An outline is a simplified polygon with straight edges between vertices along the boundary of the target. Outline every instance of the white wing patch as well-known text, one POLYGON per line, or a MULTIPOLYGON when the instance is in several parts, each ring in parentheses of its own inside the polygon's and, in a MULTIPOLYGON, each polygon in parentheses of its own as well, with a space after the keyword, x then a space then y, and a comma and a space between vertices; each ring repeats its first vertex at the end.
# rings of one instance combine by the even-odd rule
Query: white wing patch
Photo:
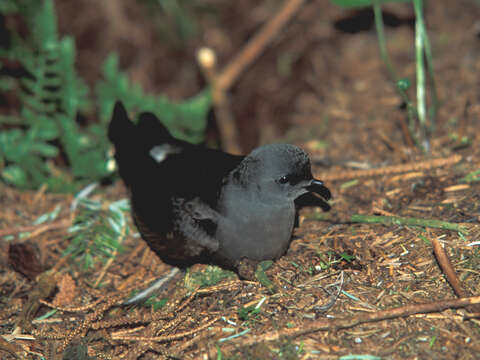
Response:
POLYGON ((149 153, 152 158, 157 162, 159 163, 164 161, 169 155, 179 153, 181 152, 181 148, 173 146, 169 144, 161 144, 163 145, 158 145, 153 147, 150 151, 149 153))

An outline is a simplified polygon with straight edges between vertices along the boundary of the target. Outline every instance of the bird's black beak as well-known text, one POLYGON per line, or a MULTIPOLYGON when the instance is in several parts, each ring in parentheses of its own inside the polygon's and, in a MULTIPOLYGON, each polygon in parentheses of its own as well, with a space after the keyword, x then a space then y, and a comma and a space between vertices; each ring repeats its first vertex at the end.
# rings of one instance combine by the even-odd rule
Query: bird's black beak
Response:
POLYGON ((325 186, 323 182, 319 180, 313 179, 309 185, 305 187, 308 191, 315 193, 319 195, 324 199, 327 200, 331 199, 331 193, 329 189, 325 186))

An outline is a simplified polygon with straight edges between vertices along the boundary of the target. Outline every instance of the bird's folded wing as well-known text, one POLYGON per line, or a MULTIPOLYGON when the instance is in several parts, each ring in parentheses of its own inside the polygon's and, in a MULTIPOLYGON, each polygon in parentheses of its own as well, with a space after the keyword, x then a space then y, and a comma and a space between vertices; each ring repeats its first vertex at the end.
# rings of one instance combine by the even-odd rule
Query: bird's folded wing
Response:
POLYGON ((184 203, 184 207, 187 212, 196 220, 210 220, 215 223, 217 223, 219 219, 220 215, 217 211, 213 209, 205 203, 200 200, 201 199, 197 197, 193 199, 184 203))
POLYGON ((198 198, 185 202, 181 206, 182 210, 181 223, 181 232, 184 233, 185 237, 199 246, 213 252, 217 251, 219 246, 219 242, 214 236, 214 232, 207 230, 210 229, 216 228, 220 215, 219 213, 204 203, 198 198))

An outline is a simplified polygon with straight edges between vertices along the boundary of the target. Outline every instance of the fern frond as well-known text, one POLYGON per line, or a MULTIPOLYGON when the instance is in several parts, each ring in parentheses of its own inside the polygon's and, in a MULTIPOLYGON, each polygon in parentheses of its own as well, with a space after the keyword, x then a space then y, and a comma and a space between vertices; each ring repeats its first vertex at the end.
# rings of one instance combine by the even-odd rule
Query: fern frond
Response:
POLYGON ((200 143, 204 138, 208 112, 211 106, 211 94, 208 88, 200 92, 197 96, 182 102, 172 102, 164 96, 146 95, 140 85, 131 85, 126 75, 119 70, 117 55, 111 54, 104 63, 104 79, 97 84, 96 91, 101 123, 80 127, 76 120, 79 110, 88 106, 88 88, 75 72, 75 48, 74 39, 70 37, 59 38, 53 0, 2 0, 0 11, 4 14, 14 12, 23 17, 28 27, 30 36, 23 38, 13 30, 10 35, 11 45, 9 49, 0 49, 0 56, 19 62, 27 74, 19 79, 0 77, 0 84, 15 92, 20 100, 21 107, 18 113, 0 117, 0 130, 4 130, 0 140, 0 178, 13 185, 25 188, 36 188, 45 183, 49 189, 55 191, 67 191, 78 186, 83 182, 93 182, 110 175, 112 170, 108 166, 110 158, 108 152, 110 145, 106 135, 106 124, 109 120, 115 101, 121 100, 129 110, 137 113, 145 111, 153 112, 167 127, 174 136, 194 143, 200 143), (71 174, 64 169, 53 169, 54 161, 60 155, 66 157, 63 162, 70 166, 71 174))
POLYGON ((69 255, 86 270, 95 264, 97 260, 105 261, 114 256, 118 251, 122 251, 121 245, 129 230, 127 219, 127 213, 129 210, 128 199, 123 199, 109 204, 84 198, 80 198, 78 205, 79 212, 73 224, 68 230, 72 235, 70 244, 64 252, 64 256, 69 255))
MULTIPOLYGON (((25 40, 12 31, 12 43, 8 51, 0 51, 1 55, 20 62, 29 75, 18 79, 17 92, 22 105, 16 124, 23 126, 13 133, 7 133, 0 143, 6 149, 3 153, 7 152, 0 161, 6 164, 1 175, 4 180, 19 187, 37 187, 44 183, 48 184, 51 190, 60 190, 72 187, 65 183, 67 177, 61 174, 54 176, 44 161, 48 158, 56 157, 60 151, 50 143, 56 139, 61 144, 75 179, 88 181, 96 180, 109 174, 107 167, 107 151, 109 146, 104 132, 99 140, 92 137, 98 135, 80 128, 75 121, 80 108, 87 105, 88 88, 77 76, 74 68, 75 52, 74 40, 70 37, 59 39, 56 23, 54 4, 52 0, 31 1, 19 0, 15 9, 24 17, 31 35, 25 40)), ((0 122, 13 122, 11 117, 0 122)))
POLYGON ((170 131, 173 136, 194 143, 198 143, 204 140, 204 134, 207 123, 207 118, 208 112, 211 107, 211 93, 209 88, 202 91, 196 96, 181 102, 173 102, 164 96, 154 96, 145 94, 139 85, 131 86, 126 75, 119 70, 118 62, 118 58, 115 54, 111 54, 104 63, 103 68, 103 80, 98 83, 96 89, 97 96, 100 104, 100 118, 105 122, 109 120, 114 104, 116 100, 121 100, 129 111, 137 113, 147 111, 154 113, 170 131))

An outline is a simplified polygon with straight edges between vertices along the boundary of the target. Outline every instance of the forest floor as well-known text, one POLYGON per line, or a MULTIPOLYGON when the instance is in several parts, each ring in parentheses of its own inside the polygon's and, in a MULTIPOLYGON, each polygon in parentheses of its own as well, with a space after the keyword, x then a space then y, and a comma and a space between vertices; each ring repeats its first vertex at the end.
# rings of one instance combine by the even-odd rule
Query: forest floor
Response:
MULTIPOLYGON (((232 113, 237 122, 242 147, 246 152, 260 143, 278 141, 295 143, 310 152, 315 175, 326 182, 333 194, 329 219, 322 218, 321 210, 304 208, 288 253, 265 271, 275 290, 259 282, 240 281, 233 273, 215 283, 220 272, 207 265, 195 265, 159 296, 169 298, 164 306, 154 311, 152 306, 120 307, 119 302, 169 270, 137 235, 134 225, 113 262, 98 262, 85 272, 62 254, 70 242, 72 196, 38 191, 22 191, 0 184, 0 281, 0 358, 60 358, 68 345, 67 359, 87 359, 79 354, 84 350, 99 358, 117 358, 240 359, 335 359, 348 354, 377 356, 386 359, 480 359, 480 320, 470 315, 476 308, 454 308, 443 301, 458 299, 432 249, 437 239, 443 246, 458 277, 463 297, 480 295, 480 177, 470 175, 480 170, 480 88, 477 81, 480 70, 480 3, 463 0, 435 6, 431 0, 424 11, 433 51, 440 105, 430 153, 426 154, 409 145, 401 125, 407 115, 381 60, 371 11, 345 11, 324 1, 307 1, 260 58, 241 75, 229 94, 232 113), (414 225, 352 223, 352 214, 391 216, 441 220, 461 225, 460 231, 414 225), (61 205, 61 211, 53 222, 34 225, 35 219, 61 205), (8 247, 24 243, 16 253, 8 247), (57 313, 41 318, 54 307, 57 313), (23 328, 12 334, 19 323, 23 328)), ((203 85, 195 60, 195 48, 206 44, 217 50, 220 65, 228 62, 278 7, 278 1, 211 2, 209 6, 216 7, 216 22, 211 15, 198 16, 196 35, 179 48, 168 42, 144 5, 120 0, 108 9, 88 1, 57 1, 60 31, 76 36, 79 73, 93 84, 107 52, 118 51, 123 69, 150 92, 165 92, 174 99, 192 95, 203 85)), ((413 11, 407 3, 386 7, 387 43, 392 60, 401 76, 415 80, 413 11)), ((128 196, 121 181, 97 190, 90 198, 112 202, 128 196)))

